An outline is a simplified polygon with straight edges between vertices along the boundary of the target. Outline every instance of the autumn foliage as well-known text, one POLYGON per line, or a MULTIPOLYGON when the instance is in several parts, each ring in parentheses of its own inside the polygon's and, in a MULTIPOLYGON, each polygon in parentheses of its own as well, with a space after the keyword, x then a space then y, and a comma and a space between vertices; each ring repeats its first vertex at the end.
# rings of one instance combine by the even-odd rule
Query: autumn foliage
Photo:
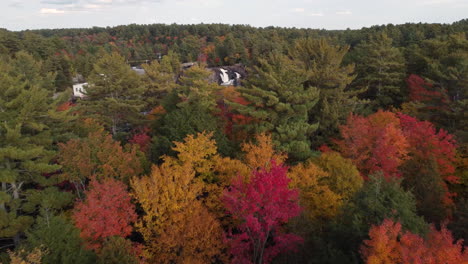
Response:
POLYGON ((177 143, 174 149, 180 152, 177 158, 165 157, 163 165, 158 166, 154 165, 151 174, 142 178, 134 177, 131 182, 133 190, 133 195, 145 213, 136 224, 136 228, 142 235, 145 241, 144 256, 151 263, 209 263, 222 257, 222 232, 220 224, 198 199, 202 193, 203 185, 197 174, 203 175, 207 170, 206 164, 210 164, 206 158, 217 152, 214 144, 210 145, 209 135, 199 134, 198 141, 192 136, 186 138, 184 143, 177 143), (195 141, 200 144, 190 144, 195 141), (201 141, 206 141, 203 145, 201 141))
POLYGON ((85 193, 86 197, 85 201, 77 201, 73 214, 76 225, 81 231, 81 236, 87 243, 88 247, 96 250, 100 249, 107 238, 114 236, 126 237, 132 232, 132 228, 131 224, 137 220, 137 216, 135 212, 135 206, 131 203, 127 188, 123 183, 111 178, 107 178, 101 181, 93 178, 90 183, 88 189, 85 193))
POLYGON ((290 172, 288 174, 288 178, 290 179, 289 186, 292 188, 300 190, 300 204, 304 209, 303 213, 309 221, 316 224, 321 222, 320 221, 332 219, 337 213, 339 208, 342 204, 342 197, 338 194, 332 191, 326 183, 330 177, 329 173, 324 171, 316 165, 311 162, 308 162, 304 164, 299 164, 291 168, 290 172))
POLYGON ((275 150, 272 140, 271 135, 263 133, 256 135, 253 141, 243 143, 241 147, 244 154, 243 162, 252 170, 257 170, 261 168, 265 169, 269 168, 272 161, 277 164, 281 164, 285 161, 287 157, 286 155, 275 150))
POLYGON ((82 183, 87 179, 94 175, 98 178, 105 178, 110 177, 124 181, 128 181, 130 177, 141 174, 143 170, 138 152, 138 147, 134 146, 127 149, 121 146, 120 142, 114 140, 110 134, 101 127, 90 132, 86 138, 80 139, 73 139, 64 144, 59 144, 59 162, 62 166, 63 170, 62 178, 65 180, 82 183))
POLYGON ((147 152, 149 149, 151 142, 151 138, 149 135, 149 129, 147 128, 141 129, 142 130, 136 133, 135 133, 129 141, 129 143, 134 144, 138 146, 142 152, 147 152))
POLYGON ((240 222, 238 227, 239 233, 230 234, 229 243, 231 247, 230 252, 233 257, 233 263, 270 263, 273 258, 280 253, 285 251, 294 250, 296 245, 302 241, 300 237, 282 232, 281 226, 286 223, 292 218, 299 215, 301 211, 298 201, 299 195, 298 191, 289 189, 288 185, 290 180, 286 176, 287 172, 287 168, 272 161, 270 170, 262 169, 259 171, 254 171, 252 177, 249 182, 245 182, 243 177, 240 176, 234 179, 230 188, 225 191, 223 199, 227 210, 234 218, 240 222))
POLYGON ((447 101, 443 95, 443 93, 434 89, 433 84, 426 81, 419 76, 415 74, 411 74, 406 81, 409 88, 410 94, 410 100, 415 102, 436 103, 434 102, 443 103, 447 103, 447 101))
POLYGON ((409 143, 402 131, 399 118, 395 113, 380 111, 366 117, 351 114, 348 118, 346 124, 340 127, 342 140, 336 141, 342 154, 354 162, 364 177, 378 171, 382 171, 386 177, 401 177, 398 168, 408 157, 408 151, 409 143))
POLYGON ((455 171, 456 155, 456 143, 452 135, 448 134, 446 130, 440 129, 438 132, 432 123, 425 121, 420 121, 413 117, 403 114, 399 114, 399 116, 402 128, 405 135, 408 140, 412 156, 421 157, 425 159, 434 159, 437 163, 439 172, 445 181, 452 183, 459 183, 459 178, 454 175, 455 171))
POLYGON ((463 241, 461 240, 455 242, 450 232, 443 225, 440 231, 436 229, 432 226, 428 235, 424 238, 406 231, 402 231, 402 227, 400 223, 386 219, 380 226, 374 226, 370 229, 369 234, 370 239, 364 241, 361 247, 361 254, 364 261, 368 264, 391 264, 395 263, 408 264, 459 264, 468 262, 468 255, 463 250, 463 241))

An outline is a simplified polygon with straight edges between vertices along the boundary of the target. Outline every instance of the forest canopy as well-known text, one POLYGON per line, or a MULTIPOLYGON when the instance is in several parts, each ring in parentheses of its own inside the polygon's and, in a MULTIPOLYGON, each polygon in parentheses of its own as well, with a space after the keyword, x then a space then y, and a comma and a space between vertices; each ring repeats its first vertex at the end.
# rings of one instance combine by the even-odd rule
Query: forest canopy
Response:
POLYGON ((102 28, 25 30, 16 32, 0 29, 0 263, 54 264, 65 263, 358 263, 441 263, 458 264, 468 260, 464 242, 467 238, 468 174, 467 94, 468 90, 468 19, 449 24, 391 24, 353 30, 326 30, 215 24, 181 25, 132 25, 102 28), (81 90, 79 97, 73 87, 78 84, 81 90))

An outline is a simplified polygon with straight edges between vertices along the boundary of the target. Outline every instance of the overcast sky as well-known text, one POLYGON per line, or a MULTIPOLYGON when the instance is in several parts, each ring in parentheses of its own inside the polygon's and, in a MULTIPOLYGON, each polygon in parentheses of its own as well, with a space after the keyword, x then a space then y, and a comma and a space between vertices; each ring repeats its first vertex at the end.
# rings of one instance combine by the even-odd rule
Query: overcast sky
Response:
POLYGON ((468 0, 0 0, 0 28, 15 30, 47 28, 59 28, 105 26, 111 26, 135 23, 139 24, 168 23, 190 24, 207 23, 248 24, 255 26, 278 26, 335 29, 358 28, 391 23, 398 24, 409 22, 426 22, 449 23, 468 17, 468 0))

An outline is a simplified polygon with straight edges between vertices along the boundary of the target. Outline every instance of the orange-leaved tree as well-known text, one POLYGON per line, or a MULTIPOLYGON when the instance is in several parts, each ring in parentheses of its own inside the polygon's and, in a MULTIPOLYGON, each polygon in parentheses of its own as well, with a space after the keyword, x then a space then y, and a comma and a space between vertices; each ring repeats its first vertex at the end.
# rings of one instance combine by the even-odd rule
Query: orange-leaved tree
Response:
POLYGON ((468 263, 468 254, 463 249, 463 241, 459 240, 455 242, 451 234, 443 224, 440 231, 431 225, 430 231, 425 238, 419 236, 408 231, 402 232, 401 224, 386 218, 380 226, 374 226, 370 229, 369 234, 370 239, 364 241, 361 247, 361 255, 366 264, 391 264, 395 263, 408 264, 453 264, 468 263))
POLYGON ((386 178, 393 177, 399 177, 400 175, 398 168, 408 157, 408 149, 409 145, 401 129, 400 121, 397 115, 391 112, 383 111, 379 111, 367 117, 350 114, 345 125, 340 126, 340 131, 342 139, 336 141, 340 151, 345 157, 351 159, 360 171, 363 176, 367 176, 381 170, 386 178))
POLYGON ((135 145, 128 148, 123 148, 118 141, 113 140, 111 135, 102 127, 91 129, 86 138, 69 140, 68 142, 59 144, 59 151, 58 160, 62 167, 63 172, 62 179, 67 180, 73 183, 79 192, 85 189, 86 180, 91 178, 94 174, 98 178, 114 178, 127 183, 129 178, 142 173, 143 171, 142 161, 143 157, 135 145))
POLYGON ((80 236, 85 240, 88 247, 95 250, 99 250, 108 239, 114 236, 126 237, 132 232, 132 228, 131 224, 137 220, 137 216, 135 212, 135 206, 131 203, 131 199, 127 190, 127 186, 121 182, 112 178, 105 178, 100 181, 93 177, 88 188, 85 192, 86 198, 84 201, 78 201, 75 206, 73 213, 73 218, 77 227, 81 230, 80 236))
POLYGON ((211 263, 222 257, 223 242, 222 230, 218 221, 207 210, 198 199, 203 189, 203 183, 201 179, 196 177, 196 171, 193 165, 200 165, 196 159, 182 155, 182 161, 176 158, 165 157, 162 165, 153 167, 150 176, 135 177, 130 181, 133 189, 133 195, 139 203, 144 212, 143 216, 136 224, 137 231, 141 233, 145 241, 144 256, 150 263, 211 263))

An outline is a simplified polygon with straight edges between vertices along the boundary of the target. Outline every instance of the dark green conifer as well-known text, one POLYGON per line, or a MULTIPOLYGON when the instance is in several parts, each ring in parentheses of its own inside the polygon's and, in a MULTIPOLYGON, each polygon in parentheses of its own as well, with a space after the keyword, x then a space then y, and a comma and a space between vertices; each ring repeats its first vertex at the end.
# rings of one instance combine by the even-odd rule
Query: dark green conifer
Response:
POLYGON ((237 112, 246 116, 252 117, 254 121, 246 127, 251 133, 261 133, 263 132, 272 133, 274 141, 280 151, 287 152, 292 160, 298 161, 307 159, 312 155, 310 137, 317 128, 319 123, 309 124, 309 113, 319 99, 319 91, 314 87, 305 85, 307 78, 307 74, 302 64, 292 60, 284 55, 275 53, 270 55, 265 59, 259 59, 260 66, 255 67, 245 87, 238 88, 242 95, 249 103, 246 105, 230 102, 237 112))

